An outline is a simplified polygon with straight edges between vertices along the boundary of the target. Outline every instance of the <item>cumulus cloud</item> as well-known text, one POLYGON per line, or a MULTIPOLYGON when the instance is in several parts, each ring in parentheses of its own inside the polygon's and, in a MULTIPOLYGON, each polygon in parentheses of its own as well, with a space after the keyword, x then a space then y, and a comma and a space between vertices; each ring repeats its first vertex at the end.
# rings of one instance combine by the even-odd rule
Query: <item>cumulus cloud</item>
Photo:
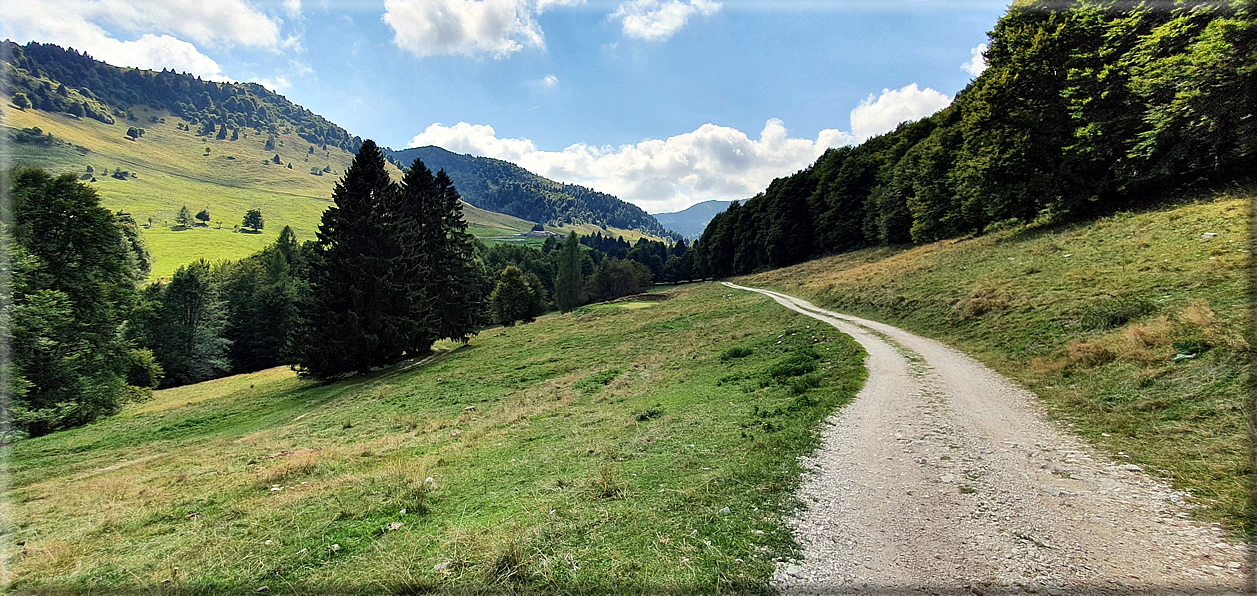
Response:
POLYGON ((584 4, 586 0, 537 0, 536 5, 536 12, 541 13, 552 7, 564 7, 575 6, 584 4))
POLYGON ((652 139, 620 147, 574 144, 560 151, 540 151, 530 139, 498 138, 492 126, 461 123, 451 126, 435 123, 411 140, 409 147, 436 145, 452 151, 507 160, 549 178, 585 185, 617 196, 652 212, 679 210, 702 200, 747 198, 763 190, 773 178, 793 173, 812 164, 826 149, 853 143, 855 136, 833 129, 822 130, 815 139, 790 138, 781 120, 768 120, 757 140, 734 128, 705 124, 694 131, 663 139, 652 139))
POLYGON ((884 89, 880 96, 875 97, 871 94, 850 112, 852 132, 860 141, 893 130, 899 124, 906 121, 917 120, 934 113, 950 104, 950 97, 931 88, 919 89, 915 82, 897 90, 884 89))
POLYGON ((161 2, 138 0, 25 0, 6 4, 5 18, 0 21, 0 34, 13 40, 49 42, 87 52, 97 58, 117 65, 151 69, 171 68, 211 79, 226 80, 217 62, 200 51, 193 42, 214 47, 228 48, 238 46, 259 47, 279 50, 284 44, 277 20, 253 9, 241 0, 202 2, 198 0, 165 0, 161 2), (122 39, 117 33, 139 34, 138 39, 122 39))
POLYGON ((384 22, 394 29, 394 45, 421 57, 440 55, 489 55, 495 58, 504 58, 527 47, 544 47, 543 33, 533 18, 533 8, 521 0, 385 0, 384 22))
POLYGON ((301 7, 301 0, 283 0, 283 7, 286 14, 292 18, 300 18, 302 14, 301 7))
POLYGON ((987 63, 984 55, 988 48, 988 44, 982 43, 971 50, 971 59, 960 67, 972 76, 977 78, 987 67, 987 63))
POLYGON ((668 39, 686 25, 692 15, 710 16, 721 10, 722 4, 711 0, 691 0, 687 2, 680 0, 629 0, 619 5, 617 10, 608 17, 613 20, 620 19, 625 36, 651 41, 660 41, 668 39))
POLYGON ((287 77, 281 75, 273 77, 263 77, 252 79, 252 81, 260 84, 268 89, 277 93, 282 93, 291 87, 291 83, 287 77))

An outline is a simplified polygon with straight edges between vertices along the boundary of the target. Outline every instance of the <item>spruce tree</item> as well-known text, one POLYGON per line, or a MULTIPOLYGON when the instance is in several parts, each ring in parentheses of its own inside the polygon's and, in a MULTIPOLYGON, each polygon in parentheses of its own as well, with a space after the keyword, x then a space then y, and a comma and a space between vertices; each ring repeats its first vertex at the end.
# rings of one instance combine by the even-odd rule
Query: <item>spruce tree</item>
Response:
POLYGON ((394 280, 391 241, 385 233, 385 207, 396 200, 397 190, 386 169, 384 157, 373 141, 364 142, 353 162, 333 191, 333 205, 324 212, 317 234, 318 241, 310 258, 308 289, 301 303, 301 321, 292 345, 300 373, 325 379, 345 373, 366 373, 374 366, 393 361, 398 357, 395 329, 390 328, 393 316, 389 309, 397 304, 389 285, 394 280))
POLYGON ((580 305, 581 293, 584 283, 579 239, 573 230, 559 249, 558 270, 556 283, 555 302, 561 312, 570 312, 580 305))
POLYGON ((474 263, 475 237, 467 232, 467 224, 462 215, 461 198, 453 183, 443 169, 434 176, 437 195, 435 222, 437 226, 434 236, 440 245, 435 253, 435 267, 438 277, 437 284, 437 336, 465 341, 468 336, 476 334, 487 295, 479 279, 480 275, 474 263))

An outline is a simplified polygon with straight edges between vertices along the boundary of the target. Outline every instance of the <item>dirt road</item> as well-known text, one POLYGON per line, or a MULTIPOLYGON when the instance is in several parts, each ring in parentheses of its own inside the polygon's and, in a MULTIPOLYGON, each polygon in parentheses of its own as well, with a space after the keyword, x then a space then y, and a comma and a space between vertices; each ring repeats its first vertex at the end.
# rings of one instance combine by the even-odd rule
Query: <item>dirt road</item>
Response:
POLYGON ((798 496, 807 508, 788 521, 803 547, 802 560, 781 562, 772 583, 782 593, 1081 594, 1244 594, 1245 553, 1242 546, 1225 542, 1220 528, 1188 519, 1186 497, 1131 464, 1109 459, 1072 434, 1043 418, 1032 395, 978 362, 942 344, 884 324, 822 310, 805 301, 774 292, 725 283, 727 287, 763 293, 784 306, 834 326, 860 343, 867 350, 868 383, 856 400, 827 421, 820 450, 803 462, 807 472, 798 496))

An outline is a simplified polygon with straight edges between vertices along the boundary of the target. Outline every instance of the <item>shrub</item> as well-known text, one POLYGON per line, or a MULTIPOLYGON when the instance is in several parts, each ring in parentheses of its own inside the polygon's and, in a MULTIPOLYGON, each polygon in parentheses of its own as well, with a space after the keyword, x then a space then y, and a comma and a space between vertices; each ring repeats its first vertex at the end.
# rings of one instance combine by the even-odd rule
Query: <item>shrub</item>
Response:
POLYGON ((723 361, 728 361, 728 360, 741 358, 749 356, 753 353, 751 349, 746 347, 737 346, 728 349, 723 352, 719 358, 723 361))
POLYGON ((1099 331, 1120 327, 1131 321, 1154 311, 1156 306, 1145 300, 1127 297, 1100 300, 1083 307, 1079 320, 1080 327, 1088 330, 1099 331))
POLYGON ((816 361, 820 357, 811 347, 797 351, 786 358, 774 364, 768 369, 767 374, 770 378, 779 381, 789 378, 801 376, 813 372, 816 368, 816 361))

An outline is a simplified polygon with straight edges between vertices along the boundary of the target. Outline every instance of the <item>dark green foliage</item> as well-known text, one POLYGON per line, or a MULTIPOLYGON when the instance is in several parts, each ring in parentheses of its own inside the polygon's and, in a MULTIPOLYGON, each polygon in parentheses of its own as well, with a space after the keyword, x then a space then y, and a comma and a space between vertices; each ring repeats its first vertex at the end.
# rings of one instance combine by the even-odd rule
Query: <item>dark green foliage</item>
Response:
POLYGON ((195 219, 201 221, 206 226, 211 219, 211 217, 207 208, 202 210, 195 215, 195 219))
POLYGON ((816 368, 816 363, 820 356, 815 350, 807 348, 798 350, 787 357, 771 366, 766 373, 770 378, 780 381, 792 377, 798 377, 813 372, 816 368))
POLYGON ((94 191, 67 174, 55 178, 41 170, 17 170, 6 181, 11 199, 11 210, 3 213, 0 228, 4 274, 0 305, 12 351, 5 355, 6 386, 2 389, 9 399, 0 408, 0 436, 38 435, 88 422, 115 411, 126 398, 142 395, 128 386, 127 379, 133 358, 132 349, 121 333, 135 300, 135 254, 114 214, 101 207, 94 191))
POLYGON ((264 222, 261 211, 257 209, 249 209, 243 219, 241 226, 245 228, 249 228, 255 230, 261 230, 264 226, 264 222))
POLYGON ((588 283, 587 291, 592 301, 603 301, 641 293, 647 290, 653 285, 652 276, 647 267, 635 261, 610 258, 605 258, 598 266, 588 283))
POLYGON ((176 216, 175 221, 178 226, 191 227, 195 222, 193 216, 185 204, 176 216))
POLYGON ((489 302, 493 311, 495 322, 507 326, 513 326, 517 321, 530 322, 538 315, 536 289, 529 285, 521 271, 516 266, 507 266, 499 275, 497 284, 489 298, 489 302))
POLYGON ((367 141, 333 192, 334 206, 325 210, 318 232, 318 243, 309 263, 308 292, 301 303, 301 322, 294 337, 294 353, 302 373, 321 378, 328 378, 347 373, 366 373, 373 367, 395 361, 399 356, 400 343, 394 319, 409 314, 392 309, 407 300, 397 294, 406 290, 392 285, 397 278, 393 272, 397 253, 396 239, 389 236, 389 209, 396 200, 397 190, 389 177, 382 154, 374 143, 367 141))
POLYGON ((233 373, 249 372, 286 363, 288 337, 297 320, 297 282, 292 275, 293 257, 296 253, 295 246, 281 235, 280 240, 259 253, 237 262, 225 263, 215 269, 215 279, 227 310, 224 337, 231 342, 229 353, 233 373))
POLYGON ((220 126, 215 139, 222 140, 227 139, 227 127, 225 123, 220 126))
POLYGON ((25 93, 15 93, 12 102, 14 106, 23 111, 31 107, 31 102, 25 93))
POLYGON ((148 323, 154 326, 148 333, 154 351, 166 375, 165 385, 179 385, 198 382, 218 377, 231 369, 228 355, 229 341, 224 336, 226 325, 226 310, 211 276, 211 265, 203 259, 177 269, 168 284, 156 284, 157 289, 146 294, 148 298, 157 300, 159 304, 154 307, 155 315, 148 323))
POLYGON ((1257 78, 1257 27, 1250 2, 1183 2, 1170 9, 1088 0, 1060 3, 1026 0, 1016 2, 994 28, 986 57, 989 67, 940 112, 854 146, 828 150, 807 170, 773 181, 763 193, 714 217, 693 250, 693 274, 718 277, 792 264, 808 258, 870 246, 925 242, 1031 223, 1044 224, 1082 218, 1166 196, 1180 189, 1242 181, 1251 176, 1257 155, 1257 78))
POLYGON ((556 305, 561 312, 570 312, 581 305, 584 282, 582 271, 582 255, 578 237, 574 232, 570 232, 567 238, 563 243, 558 256, 558 272, 556 282, 555 299, 556 305))

